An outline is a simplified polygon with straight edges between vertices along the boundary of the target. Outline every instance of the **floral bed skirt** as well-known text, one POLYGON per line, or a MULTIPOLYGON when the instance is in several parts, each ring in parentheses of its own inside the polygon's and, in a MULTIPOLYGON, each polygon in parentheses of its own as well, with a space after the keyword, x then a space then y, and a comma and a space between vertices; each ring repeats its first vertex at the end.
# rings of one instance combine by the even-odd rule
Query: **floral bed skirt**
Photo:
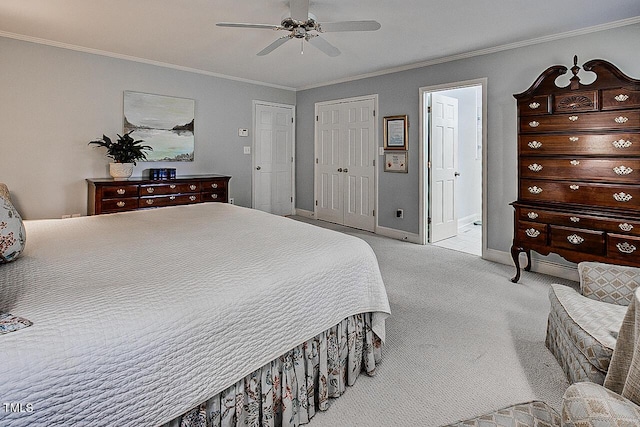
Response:
POLYGON ((347 385, 352 386, 362 369, 369 375, 374 375, 376 366, 381 357, 381 342, 371 329, 371 313, 364 313, 349 317, 322 333, 287 352, 190 411, 164 425, 163 427, 294 427, 309 422, 316 412, 326 410, 329 405, 328 399, 341 396, 347 385))

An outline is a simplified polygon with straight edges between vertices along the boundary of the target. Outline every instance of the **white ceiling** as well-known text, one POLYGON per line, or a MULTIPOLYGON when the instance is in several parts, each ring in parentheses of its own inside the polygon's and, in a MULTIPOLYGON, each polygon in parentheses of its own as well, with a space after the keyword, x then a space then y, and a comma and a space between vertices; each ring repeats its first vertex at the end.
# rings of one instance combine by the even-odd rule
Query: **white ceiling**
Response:
POLYGON ((511 44, 515 44, 624 20, 620 23, 640 22, 640 0, 374 0, 311 0, 310 10, 320 22, 351 20, 377 20, 383 26, 376 32, 325 33, 321 36, 340 49, 341 55, 332 59, 306 42, 302 56, 300 40, 291 40, 267 56, 259 57, 255 54, 285 33, 261 29, 216 28, 216 21, 278 24, 289 12, 288 0, 0 0, 0 35, 111 55, 136 59, 290 88, 299 89, 347 79, 351 77, 511 44))

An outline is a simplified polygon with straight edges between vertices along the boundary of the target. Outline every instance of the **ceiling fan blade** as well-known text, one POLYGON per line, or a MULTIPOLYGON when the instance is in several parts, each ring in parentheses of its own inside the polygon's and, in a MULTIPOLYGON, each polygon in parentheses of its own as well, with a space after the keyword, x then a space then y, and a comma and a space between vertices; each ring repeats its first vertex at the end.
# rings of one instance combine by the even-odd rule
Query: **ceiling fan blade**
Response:
POLYGON ((318 49, 326 54, 331 57, 335 57, 341 54, 340 50, 328 42, 324 39, 316 36, 308 40, 310 44, 311 44, 318 49))
POLYGON ((280 38, 276 40, 265 48, 259 52, 258 51, 257 56, 264 56, 268 54, 283 44, 287 41, 291 39, 291 37, 287 35, 280 38))
POLYGON ((264 24, 259 24, 239 23, 235 23, 221 22, 216 24, 216 26, 223 27, 246 28, 268 29, 277 30, 282 28, 278 25, 264 24))
POLYGON ((297 21, 305 22, 309 19, 308 15, 309 11, 309 0, 290 0, 290 10, 291 18, 297 21))
POLYGON ((376 21, 372 20, 366 20, 362 21, 349 21, 333 22, 319 23, 319 32, 333 32, 356 31, 375 31, 381 28, 381 24, 376 21))

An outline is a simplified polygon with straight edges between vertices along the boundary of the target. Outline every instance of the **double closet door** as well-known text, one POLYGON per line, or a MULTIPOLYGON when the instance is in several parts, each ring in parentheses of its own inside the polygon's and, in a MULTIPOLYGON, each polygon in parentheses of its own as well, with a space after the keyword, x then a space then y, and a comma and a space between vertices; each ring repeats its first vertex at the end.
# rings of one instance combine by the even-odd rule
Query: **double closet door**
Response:
POLYGON ((316 155, 315 182, 315 212, 318 219, 369 231, 375 231, 375 169, 376 141, 375 98, 367 98, 321 103, 316 104, 315 148, 316 155))

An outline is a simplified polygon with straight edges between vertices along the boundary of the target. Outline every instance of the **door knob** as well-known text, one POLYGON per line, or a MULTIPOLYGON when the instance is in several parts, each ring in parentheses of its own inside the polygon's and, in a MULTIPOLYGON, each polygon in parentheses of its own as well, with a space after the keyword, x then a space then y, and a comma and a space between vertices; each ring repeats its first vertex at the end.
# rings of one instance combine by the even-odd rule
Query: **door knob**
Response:
POLYGON ((347 173, 348 173, 348 169, 346 168, 344 168, 344 172, 347 173))
POLYGON ((454 174, 454 176, 460 176, 460 173, 456 171, 454 174))
POLYGON ((342 168, 338 168, 337 170, 338 172, 342 172, 344 170, 342 168))
POLYGON ((261 168, 262 167, 258 166, 257 165, 256 170, 261 170, 261 168))

